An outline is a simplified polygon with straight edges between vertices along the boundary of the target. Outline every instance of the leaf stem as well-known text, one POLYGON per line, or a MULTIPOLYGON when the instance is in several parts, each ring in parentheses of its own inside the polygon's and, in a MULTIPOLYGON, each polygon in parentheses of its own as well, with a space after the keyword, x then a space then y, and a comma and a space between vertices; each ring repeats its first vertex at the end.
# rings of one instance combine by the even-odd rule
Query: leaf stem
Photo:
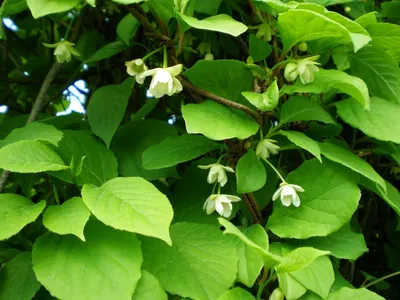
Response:
POLYGON ((268 284, 273 280, 274 280, 275 276, 274 275, 274 271, 272 268, 271 273, 269 277, 265 282, 260 285, 259 286, 257 293, 257 298, 255 299, 260 300, 261 300, 262 294, 263 291, 268 284))
POLYGON ((375 280, 368 284, 364 286, 361 287, 367 288, 380 282, 391 277, 395 276, 400 275, 400 271, 398 271, 393 273, 392 273, 388 275, 382 277, 376 280, 375 280))
POLYGON ((153 55, 161 51, 163 48, 159 48, 145 55, 142 59, 144 61, 153 55))
POLYGON ((163 49, 164 56, 163 61, 163 68, 167 68, 168 66, 168 55, 166 46, 164 44, 163 49))

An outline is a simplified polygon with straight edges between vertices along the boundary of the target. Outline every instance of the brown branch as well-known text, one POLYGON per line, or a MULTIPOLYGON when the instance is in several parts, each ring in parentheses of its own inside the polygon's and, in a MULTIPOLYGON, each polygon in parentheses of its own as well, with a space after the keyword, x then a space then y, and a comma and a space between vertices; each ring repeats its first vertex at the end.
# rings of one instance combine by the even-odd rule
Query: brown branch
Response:
POLYGON ((245 203, 250 213, 252 218, 253 224, 258 224, 262 225, 262 222, 258 217, 252 205, 250 200, 249 199, 247 194, 244 194, 242 195, 245 203))
MULTIPOLYGON (((53 81, 57 75, 61 68, 62 64, 56 62, 52 66, 44 80, 37 97, 35 101, 29 117, 26 123, 26 125, 36 120, 37 116, 41 109, 45 100, 48 91, 53 81)), ((0 179, 0 193, 4 192, 3 191, 9 176, 11 172, 4 169, 0 179)))
POLYGON ((219 96, 207 91, 200 88, 194 85, 180 76, 176 76, 181 82, 183 86, 184 87, 193 91, 200 95, 212 100, 213 100, 224 105, 237 109, 245 112, 251 116, 261 125, 262 123, 262 119, 261 115, 254 111, 250 108, 246 106, 236 102, 234 102, 223 97, 219 96))
POLYGON ((256 201, 255 197, 254 197, 253 193, 249 193, 248 192, 247 197, 251 204, 253 208, 255 213, 256 213, 257 217, 261 222, 261 226, 263 222, 263 220, 262 216, 258 203, 256 201))
POLYGON ((136 4, 132 4, 134 5, 127 5, 126 7, 129 12, 138 20, 140 24, 144 27, 145 31, 151 32, 155 33, 155 30, 151 24, 148 20, 140 11, 140 6, 136 4))

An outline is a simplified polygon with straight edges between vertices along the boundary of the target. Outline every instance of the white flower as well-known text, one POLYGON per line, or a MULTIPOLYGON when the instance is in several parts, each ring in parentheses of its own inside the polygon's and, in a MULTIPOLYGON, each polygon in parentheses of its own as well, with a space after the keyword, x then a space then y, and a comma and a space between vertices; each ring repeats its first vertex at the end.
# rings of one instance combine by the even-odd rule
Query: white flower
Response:
POLYGON ((165 95, 171 96, 175 93, 181 92, 183 88, 179 80, 174 77, 181 73, 182 69, 182 64, 179 64, 172 67, 164 68, 158 68, 149 70, 143 73, 142 72, 142 77, 153 76, 149 89, 150 94, 156 98, 160 98, 165 95))
POLYGON ((220 185, 222 187, 226 184, 228 179, 227 178, 226 171, 233 173, 235 172, 232 168, 221 165, 222 164, 214 163, 216 164, 212 164, 204 166, 197 166, 201 169, 210 169, 210 170, 207 177, 207 181, 210 185, 211 184, 217 181, 220 185))
POLYGON ((257 146, 256 149, 256 155, 260 157, 265 160, 268 158, 269 158, 270 154, 277 155, 280 148, 279 146, 275 145, 276 141, 271 139, 265 139, 261 141, 260 141, 257 146))
POLYGON ((305 84, 312 82, 314 79, 314 72, 319 72, 319 68, 315 65, 319 65, 319 63, 315 61, 319 58, 318 54, 317 56, 310 57, 302 60, 297 63, 288 63, 285 69, 284 76, 288 81, 294 81, 299 76, 302 83, 305 84))
POLYGON ((125 62, 125 64, 127 68, 126 70, 129 75, 131 76, 135 76, 136 82, 139 84, 143 84, 144 82, 145 76, 143 76, 143 73, 148 70, 148 67, 147 67, 142 59, 137 59, 133 60, 125 62))
POLYGON ((304 189, 300 186, 292 184, 290 184, 286 182, 282 182, 280 185, 279 189, 274 193, 272 200, 274 201, 278 198, 280 197, 281 201, 284 206, 288 207, 292 204, 296 207, 300 207, 300 199, 298 195, 297 196, 297 192, 304 192, 304 189))
POLYGON ((272 293, 270 296, 269 300, 284 300, 284 294, 280 288, 276 288, 272 293))
POLYGON ((49 48, 55 48, 54 54, 58 63, 70 62, 71 60, 72 55, 79 56, 81 55, 79 53, 74 47, 75 44, 66 40, 53 44, 51 44, 43 43, 43 45, 49 48))
POLYGON ((203 206, 203 210, 205 210, 208 215, 217 210, 218 214, 226 218, 230 217, 232 210, 232 203, 230 202, 237 202, 241 200, 239 197, 230 195, 222 194, 213 194, 208 197, 203 206))

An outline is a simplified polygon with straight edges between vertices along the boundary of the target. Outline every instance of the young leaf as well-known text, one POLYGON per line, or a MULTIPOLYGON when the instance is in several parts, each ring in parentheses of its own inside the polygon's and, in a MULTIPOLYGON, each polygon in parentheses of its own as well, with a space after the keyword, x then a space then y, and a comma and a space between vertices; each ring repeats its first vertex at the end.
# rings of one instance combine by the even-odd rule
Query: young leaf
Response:
POLYGON ((279 200, 275 201, 273 213, 269 219, 267 226, 273 233, 283 238, 291 238, 304 239, 315 236, 324 236, 336 231, 349 221, 351 217, 357 208, 361 194, 354 179, 352 173, 349 174, 346 169, 324 161, 323 164, 314 159, 305 162, 297 169, 288 175, 287 182, 299 185, 306 191, 299 195, 301 200, 301 207, 284 207, 279 200), (298 229, 301 223, 301 230, 298 229), (340 210, 340 214, 336 213, 340 210))
POLYGON ((16 234, 26 225, 36 220, 45 207, 46 203, 43 199, 40 203, 35 204, 25 197, 14 194, 0 194, 0 219, 3 220, 2 225, 0 228, 0 240, 5 240, 16 234))
POLYGON ((247 291, 241 288, 237 287, 227 291, 221 295, 218 299, 219 300, 253 300, 255 299, 253 295, 247 291))
POLYGON ((242 23, 237 21, 230 16, 223 14, 212 16, 201 20, 195 19, 197 18, 187 16, 183 14, 179 14, 179 17, 189 26, 197 29, 214 31, 228 34, 236 37, 247 31, 247 26, 242 23))
POLYGON ((216 299, 224 292, 230 288, 236 279, 237 265, 237 258, 233 240, 223 235, 217 227, 209 225, 183 222, 185 223, 176 223, 171 226, 171 237, 174 247, 170 247, 164 243, 155 239, 145 238, 142 239, 142 246, 144 258, 143 268, 156 276, 165 290, 169 293, 200 300, 216 299))
POLYGON ((318 143, 304 134, 300 132, 292 131, 280 131, 281 134, 285 136, 293 143, 299 147, 304 149, 309 152, 313 155, 321 162, 322 162, 321 157, 321 151, 319 146, 318 143))
POLYGON ((40 283, 38 282, 32 269, 31 254, 30 252, 23 252, 12 259, 1 269, 0 274, 0 299, 10 299, 17 300, 32 299, 40 287, 40 283))
POLYGON ((266 171, 262 163, 253 150, 249 150, 239 161, 236 167, 237 188, 237 192, 243 194, 252 192, 261 189, 265 184, 267 179, 266 176, 266 171))
POLYGON ((33 267, 36 277, 43 286, 55 297, 62 299, 89 300, 112 299, 130 300, 141 275, 142 254, 139 242, 134 234, 113 229, 93 220, 88 223, 85 229, 86 242, 81 241, 74 236, 68 235, 61 236, 49 232, 37 239, 33 247, 32 256, 33 267))
POLYGON ((116 41, 105 45, 99 49, 91 56, 86 60, 83 62, 86 64, 92 63, 98 61, 109 58, 121 52, 127 48, 128 46, 122 41, 116 41))
POLYGON ((63 161, 59 155, 50 147, 38 141, 33 141, 27 140, 25 141, 16 142, 0 149, 0 168, 14 172, 25 173, 34 173, 46 171, 56 171, 70 168, 65 166, 63 161))
POLYGON ((186 125, 187 132, 192 134, 201 133, 210 139, 218 141, 233 138, 246 139, 257 132, 259 126, 254 119, 243 112, 225 106, 210 100, 207 100, 199 104, 188 104, 182 107, 182 112, 186 125))
POLYGON ((65 202, 60 206, 49 206, 46 210, 43 216, 43 225, 48 229, 53 232, 61 235, 72 234, 78 237, 83 241, 85 241, 84 233, 84 228, 88 220, 89 220, 90 212, 83 202, 81 198, 77 197, 73 197, 65 202))
POLYGON ((249 92, 242 92, 242 94, 249 102, 260 110, 264 112, 271 111, 277 107, 279 99, 279 89, 277 84, 277 80, 275 80, 266 90, 264 93, 260 94, 261 93, 249 92))
POLYGON ((367 135, 376 139, 384 141, 392 141, 396 143, 400 143, 400 124, 398 121, 398 117, 400 114, 400 104, 393 103, 376 97, 371 97, 371 110, 367 111, 360 106, 354 99, 348 99, 336 103, 337 113, 344 121, 353 127, 359 129, 367 135))
POLYGON ((87 111, 89 123, 94 133, 98 136, 103 139, 108 149, 109 148, 110 142, 123 118, 128 101, 131 94, 133 83, 133 78, 129 78, 119 85, 110 85, 101 87, 95 91, 89 103, 87 111))
POLYGON ((38 18, 49 14, 58 13, 70 10, 71 9, 77 5, 80 1, 78 0, 64 0, 60 1, 46 0, 27 0, 27 2, 28 6, 31 11, 34 18, 38 18))
POLYGON ((135 36, 140 24, 137 20, 132 14, 129 13, 118 23, 117 28, 117 35, 128 45, 130 45, 130 40, 135 36))
POLYGON ((311 99, 305 97, 299 96, 291 96, 283 105, 281 109, 280 116, 280 124, 285 124, 290 122, 305 121, 309 121, 313 120, 318 121, 329 124, 338 124, 333 117, 318 104, 311 99))
POLYGON ((358 300, 385 300, 384 298, 373 292, 365 288, 357 289, 351 289, 347 287, 344 287, 337 291, 329 294, 328 298, 326 299, 331 300, 351 299, 358 300))
POLYGON ((136 287, 135 291, 133 295, 132 300, 167 300, 168 296, 167 295, 161 286, 160 283, 156 277, 150 273, 144 270, 142 270, 141 278, 136 287))
POLYGON ((147 169, 147 170, 164 168, 174 166, 182 162, 188 161, 214 150, 221 149, 222 145, 214 142, 201 135, 191 135, 185 134, 177 137, 171 137, 164 140, 159 144, 148 148, 143 154, 143 168, 147 169))
POLYGON ((136 177, 127 177, 123 178, 116 178, 107 182, 100 187, 88 184, 84 185, 82 189, 82 197, 85 204, 96 217, 105 224, 120 230, 125 230, 159 238, 171 245, 171 241, 169 233, 169 228, 173 215, 173 211, 168 199, 165 195, 158 191, 156 187, 142 178, 136 177))

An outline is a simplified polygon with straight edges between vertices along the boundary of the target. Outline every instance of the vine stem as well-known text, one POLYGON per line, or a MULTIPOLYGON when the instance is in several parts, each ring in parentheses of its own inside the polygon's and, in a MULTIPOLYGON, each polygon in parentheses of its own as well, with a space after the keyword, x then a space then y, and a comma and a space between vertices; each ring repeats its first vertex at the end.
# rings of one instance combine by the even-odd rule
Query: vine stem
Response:
MULTIPOLYGON (((51 68, 46 76, 40 89, 37 97, 34 103, 33 107, 26 123, 27 125, 35 121, 45 101, 47 93, 50 88, 52 83, 56 77, 59 71, 61 70, 62 64, 55 62, 51 68)), ((3 191, 9 176, 10 176, 11 172, 3 169, 0 179, 0 193, 4 192, 3 191)))
POLYGON ((263 160, 275 171, 275 172, 279 177, 280 178, 282 182, 286 182, 285 180, 279 172, 275 167, 275 166, 266 159, 263 160))
POLYGON ((272 270, 270 275, 269 277, 264 283, 260 284, 257 292, 257 298, 255 299, 260 300, 261 300, 262 294, 262 293, 264 289, 270 282, 274 280, 274 271, 272 270))
POLYGON ((200 95, 215 101, 224 105, 232 107, 236 109, 241 110, 245 112, 251 116, 261 125, 262 123, 262 116, 248 107, 239 103, 235 102, 232 101, 202 89, 194 85, 180 76, 177 76, 177 77, 185 88, 189 89, 195 92, 200 95))
POLYGON ((376 280, 375 280, 364 286, 361 287, 367 288, 380 282, 391 277, 395 276, 400 275, 400 271, 397 272, 393 273, 392 273, 388 275, 382 277, 376 280))

